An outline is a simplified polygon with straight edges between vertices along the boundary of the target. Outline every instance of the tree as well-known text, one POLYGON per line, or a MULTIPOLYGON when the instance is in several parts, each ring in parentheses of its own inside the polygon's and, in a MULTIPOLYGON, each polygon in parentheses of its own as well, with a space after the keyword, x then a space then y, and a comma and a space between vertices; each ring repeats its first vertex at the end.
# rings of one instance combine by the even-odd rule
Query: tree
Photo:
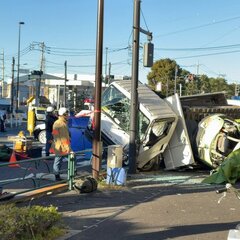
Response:
POLYGON ((186 90, 185 81, 186 76, 191 73, 186 70, 181 68, 175 61, 168 58, 164 59, 162 59, 155 62, 152 67, 147 77, 148 81, 148 85, 154 90, 156 89, 156 85, 161 82, 162 90, 162 95, 168 96, 174 94, 175 80, 175 74, 177 73, 176 78, 177 92, 179 92, 179 85, 181 84, 183 93, 186 90), (176 71, 177 68, 177 72, 176 71))
POLYGON ((211 92, 215 92, 228 91, 229 88, 226 80, 227 79, 221 78, 217 77, 219 78, 209 78, 210 88, 211 88, 211 92))
POLYGON ((153 89, 155 90, 156 84, 161 82, 162 88, 162 94, 166 95, 167 96, 170 92, 172 95, 174 88, 174 86, 175 70, 177 66, 179 70, 179 67, 175 61, 167 58, 168 59, 164 59, 156 61, 153 65, 150 72, 147 77, 149 86, 153 89))
POLYGON ((176 61, 166 58, 167 59, 162 59, 155 62, 152 67, 151 70, 147 76, 148 81, 148 85, 154 90, 156 90, 156 85, 160 82, 162 87, 161 94, 163 96, 167 96, 175 94, 174 93, 175 79, 176 79, 177 88, 177 92, 180 93, 179 86, 181 84, 181 95, 191 95, 196 94, 216 92, 220 92, 225 91, 228 97, 235 96, 235 90, 234 85, 228 85, 226 79, 218 77, 219 78, 210 78, 206 75, 195 75, 184 69, 180 68, 176 61), (176 69, 177 67, 177 78, 175 78, 176 69))
POLYGON ((207 75, 200 75, 199 80, 200 78, 200 93, 207 93, 211 92, 211 88, 210 81, 207 75))

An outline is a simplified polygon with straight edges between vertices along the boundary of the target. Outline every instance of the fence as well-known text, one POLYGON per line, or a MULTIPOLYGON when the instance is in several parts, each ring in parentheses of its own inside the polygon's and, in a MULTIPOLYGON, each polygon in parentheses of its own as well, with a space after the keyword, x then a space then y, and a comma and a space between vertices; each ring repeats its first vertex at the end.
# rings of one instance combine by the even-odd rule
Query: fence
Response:
POLYGON ((46 187, 55 185, 61 183, 68 183, 68 189, 71 190, 73 189, 73 183, 77 168, 82 168, 83 166, 78 167, 76 163, 80 160, 84 161, 85 160, 89 161, 89 166, 91 159, 85 159, 86 154, 87 154, 93 150, 91 149, 87 150, 81 151, 66 155, 66 161, 63 162, 63 165, 60 173, 64 175, 65 173, 67 176, 67 178, 61 181, 56 182, 55 177, 51 169, 52 169, 53 161, 55 156, 44 157, 34 158, 23 160, 17 161, 15 160, 13 154, 9 162, 1 163, 0 166, 0 192, 7 192, 13 195, 17 195, 46 187))

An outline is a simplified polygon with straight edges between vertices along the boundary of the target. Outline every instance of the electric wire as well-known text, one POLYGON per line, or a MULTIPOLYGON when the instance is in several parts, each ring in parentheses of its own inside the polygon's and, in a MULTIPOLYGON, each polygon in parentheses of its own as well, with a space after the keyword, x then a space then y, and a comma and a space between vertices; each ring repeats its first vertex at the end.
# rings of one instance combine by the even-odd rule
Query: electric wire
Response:
POLYGON ((236 17, 229 18, 217 21, 216 21, 209 23, 196 26, 183 29, 171 32, 164 34, 162 34, 155 36, 155 38, 164 37, 176 34, 185 32, 194 30, 202 28, 207 27, 218 24, 227 22, 239 19, 240 17, 240 16, 236 16, 236 17))
POLYGON ((240 44, 233 44, 231 45, 225 45, 212 47, 208 47, 192 48, 155 48, 155 50, 166 51, 214 51, 218 50, 225 49, 240 48, 240 44))

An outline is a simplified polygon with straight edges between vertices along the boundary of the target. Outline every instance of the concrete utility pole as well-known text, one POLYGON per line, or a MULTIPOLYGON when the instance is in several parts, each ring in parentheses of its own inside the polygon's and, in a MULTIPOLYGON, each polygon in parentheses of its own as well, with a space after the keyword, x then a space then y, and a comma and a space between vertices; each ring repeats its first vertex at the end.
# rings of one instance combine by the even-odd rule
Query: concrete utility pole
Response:
POLYGON ((94 114, 94 123, 95 125, 93 141, 93 153, 92 170, 92 174, 95 179, 98 179, 100 170, 101 168, 102 154, 101 139, 101 109, 102 77, 102 68, 103 46, 103 31, 104 9, 104 0, 98 0, 97 29, 96 51, 96 64, 95 85, 95 93, 94 114))
POLYGON ((20 48, 21 32, 21 25, 22 25, 26 24, 23 22, 19 22, 19 29, 18 44, 18 58, 17 73, 17 81, 16 96, 16 110, 18 110, 19 106, 20 99, 19 98, 19 76, 20 60, 20 48))
POLYGON ((176 64, 175 70, 175 74, 174 87, 174 94, 176 94, 177 90, 177 77, 178 71, 178 67, 176 64))
MULTIPOLYGON (((105 50, 106 49, 105 64, 105 83, 107 83, 107 61, 108 53, 108 49, 106 46, 105 50)), ((109 80, 109 75, 108 78, 109 80)))
POLYGON ((111 78, 110 79, 111 73, 111 62, 109 62, 108 74, 109 78, 108 76, 108 82, 106 83, 110 84, 111 78))
POLYGON ((65 72, 64 87, 64 107, 66 107, 66 89, 67 75, 67 62, 66 60, 64 64, 65 72))
POLYGON ((2 59, 1 57, 2 63, 2 75, 1 88, 2 86, 1 96, 3 99, 4 95, 4 49, 2 53, 2 59))
POLYGON ((15 62, 15 58, 13 56, 12 61, 12 75, 11 90, 11 113, 13 113, 14 103, 14 73, 15 69, 14 71, 15 62))
POLYGON ((40 67, 40 71, 43 71, 44 73, 45 69, 45 59, 44 55, 45 49, 45 45, 43 41, 41 44, 40 42, 41 52, 40 67))
POLYGON ((139 60, 139 39, 140 31, 139 33, 140 25, 140 0, 134 0, 134 11, 133 16, 134 14, 133 25, 133 48, 132 65, 132 72, 131 93, 131 105, 130 109, 131 113, 130 118, 130 132, 129 153, 129 173, 136 173, 136 159, 137 157, 136 140, 138 124, 138 82, 139 60))
MULTIPOLYGON (((140 25, 140 4, 141 0, 134 0, 133 24, 133 38, 132 47, 133 51, 132 60, 132 71, 131 94, 131 101, 130 112, 131 110, 130 119, 130 131, 129 154, 129 173, 135 174, 136 172, 137 149, 136 144, 138 128, 138 113, 139 109, 138 104, 139 106, 138 99, 138 84, 139 62, 139 38, 140 32, 146 34, 150 42, 152 39, 152 33, 141 28, 140 25)), ((148 68, 152 65, 152 60, 149 58, 153 58, 153 45, 151 44, 147 47, 151 47, 147 50, 151 50, 150 52, 146 51, 148 56, 146 60, 148 68)))

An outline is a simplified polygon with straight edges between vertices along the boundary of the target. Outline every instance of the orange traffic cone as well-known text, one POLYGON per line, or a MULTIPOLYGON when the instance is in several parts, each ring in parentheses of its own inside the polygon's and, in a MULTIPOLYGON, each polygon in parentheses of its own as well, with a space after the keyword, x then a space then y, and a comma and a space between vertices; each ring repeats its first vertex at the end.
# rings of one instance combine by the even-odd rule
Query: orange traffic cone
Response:
POLYGON ((16 163, 17 161, 15 153, 15 151, 12 151, 12 154, 10 158, 9 163, 12 163, 7 166, 11 167, 20 167, 20 165, 16 163))

